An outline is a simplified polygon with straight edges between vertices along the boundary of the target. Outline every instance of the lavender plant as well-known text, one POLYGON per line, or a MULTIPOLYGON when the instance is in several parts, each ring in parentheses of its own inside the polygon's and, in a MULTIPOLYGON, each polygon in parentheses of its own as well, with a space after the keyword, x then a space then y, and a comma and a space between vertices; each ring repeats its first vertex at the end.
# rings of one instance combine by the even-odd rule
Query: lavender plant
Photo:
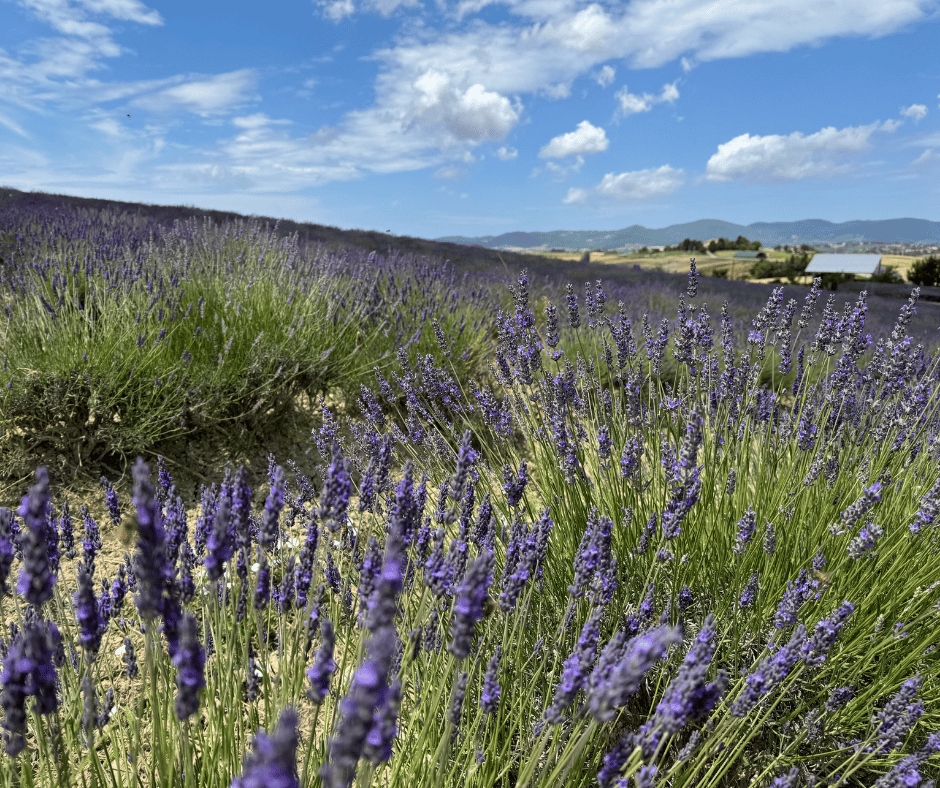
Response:
POLYGON ((204 492, 192 536, 169 474, 137 458, 130 497, 114 483, 104 484, 115 520, 130 519, 137 543, 107 592, 94 596, 96 530, 86 521, 85 553, 77 560, 51 501, 57 481, 41 466, 18 511, 0 508, 0 614, 9 639, 0 642, 4 785, 193 786, 604 786, 928 785, 937 778, 940 573, 937 530, 939 357, 912 347, 905 332, 918 299, 916 291, 867 367, 860 366, 865 297, 841 318, 828 307, 818 331, 809 331, 819 285, 811 291, 797 329, 777 289, 736 348, 730 309, 722 309, 722 343, 716 351, 693 263, 675 325, 641 317, 646 352, 639 351, 624 306, 610 315, 611 292, 589 282, 581 305, 573 285, 536 310, 525 273, 496 312, 489 379, 465 380, 452 327, 438 317, 424 359, 403 352, 359 389, 361 407, 343 423, 328 413, 311 439, 320 455, 319 488, 302 478, 295 490, 273 456, 256 513, 244 469, 204 492), (792 396, 785 401, 759 381, 771 346, 799 359, 795 369, 780 361, 773 376, 792 396), (661 379, 671 340, 678 377, 661 379), (3 582, 19 569, 15 590, 3 582))

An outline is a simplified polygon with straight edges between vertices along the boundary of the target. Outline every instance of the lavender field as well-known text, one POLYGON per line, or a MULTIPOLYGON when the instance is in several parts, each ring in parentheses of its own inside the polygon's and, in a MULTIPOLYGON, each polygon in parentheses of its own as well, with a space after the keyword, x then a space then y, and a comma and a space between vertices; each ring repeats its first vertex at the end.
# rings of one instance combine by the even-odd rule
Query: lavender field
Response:
POLYGON ((410 255, 317 248, 252 221, 157 223, 140 215, 18 207, 0 212, 0 361, 0 640, 1 784, 5 786, 516 787, 932 786, 940 774, 940 539, 939 307, 909 301, 845 301, 818 288, 756 286, 699 277, 693 260, 687 277, 611 271, 611 279, 566 282, 547 270, 465 271, 410 255))

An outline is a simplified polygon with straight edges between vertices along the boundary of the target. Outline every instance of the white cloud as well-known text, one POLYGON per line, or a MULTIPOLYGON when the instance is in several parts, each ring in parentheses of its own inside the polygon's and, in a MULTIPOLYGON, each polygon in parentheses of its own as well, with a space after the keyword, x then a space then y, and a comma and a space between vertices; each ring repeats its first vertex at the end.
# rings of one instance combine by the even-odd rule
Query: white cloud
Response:
POLYGON ((609 147, 609 141, 606 137, 604 129, 593 126, 588 120, 580 122, 575 131, 555 137, 539 151, 538 156, 542 158, 556 158, 587 153, 601 153, 609 147))
POLYGON ((654 103, 665 102, 673 102, 680 97, 675 83, 663 85, 663 90, 659 97, 654 96, 645 92, 642 97, 634 94, 630 94, 626 86, 616 93, 615 98, 619 101, 618 112, 626 115, 650 111, 654 103))
POLYGON ((256 87, 257 75, 253 69, 244 69, 217 75, 205 79, 187 82, 147 95, 142 95, 131 101, 133 105, 149 111, 160 112, 168 112, 182 109, 203 116, 227 112, 237 105, 256 98, 248 94, 256 87))
POLYGON ((594 77, 597 82, 601 87, 605 87, 612 82, 615 77, 615 69, 608 65, 604 65, 594 77))
POLYGON ((927 107, 924 105, 914 104, 909 107, 900 109, 900 114, 914 119, 917 122, 927 115, 927 107))
POLYGON ((488 139, 495 140, 502 139, 519 119, 519 114, 506 98, 493 91, 487 91, 481 83, 474 84, 463 90, 452 84, 450 76, 445 72, 431 68, 412 83, 418 95, 413 103, 412 119, 404 130, 409 131, 416 125, 427 127, 442 126, 457 138, 475 140, 488 139))
POLYGON ((848 172, 851 167, 834 165, 831 160, 837 156, 855 153, 869 148, 869 137, 877 130, 894 131, 894 127, 876 122, 867 126, 849 127, 839 130, 829 127, 805 136, 799 132, 784 135, 752 136, 744 134, 718 146, 718 151, 707 162, 705 179, 715 181, 728 181, 740 179, 759 181, 799 180, 810 177, 823 177, 839 172, 848 172))
POLYGON ((680 62, 684 72, 689 73, 696 65, 686 57, 681 57, 680 62))
POLYGON ((29 140, 30 135, 26 132, 16 123, 12 120, 0 114, 0 125, 5 126, 15 133, 29 140))
POLYGON ((497 157, 505 161, 514 159, 518 157, 518 150, 513 148, 508 148, 504 146, 499 148, 496 152, 497 157))
POLYGON ((918 158, 911 162, 910 166, 915 167, 937 159, 935 152, 932 148, 929 148, 924 150, 918 158))
POLYGON ((656 169, 651 169, 622 173, 618 175, 607 173, 598 185, 590 190, 571 188, 563 201, 566 204, 583 203, 593 196, 607 201, 618 202, 632 201, 672 193, 681 187, 684 181, 684 171, 664 165, 656 169))

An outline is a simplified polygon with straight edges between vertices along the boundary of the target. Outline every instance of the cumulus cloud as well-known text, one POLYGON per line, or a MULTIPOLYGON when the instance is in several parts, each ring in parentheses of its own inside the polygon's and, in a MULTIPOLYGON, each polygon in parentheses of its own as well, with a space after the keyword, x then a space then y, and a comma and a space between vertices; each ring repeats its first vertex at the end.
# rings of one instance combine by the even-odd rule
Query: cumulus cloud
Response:
POLYGON ((413 82, 413 86, 418 96, 414 102, 412 120, 406 125, 406 131, 418 124, 425 127, 442 126, 458 138, 477 140, 485 139, 494 140, 502 139, 511 128, 518 122, 520 110, 514 109, 508 99, 496 92, 486 90, 482 84, 474 84, 463 90, 456 86, 446 72, 435 69, 429 69, 413 82))
POLYGON ((504 146, 499 148, 496 152, 497 157, 505 161, 515 159, 518 157, 518 150, 514 148, 508 148, 504 146))
POLYGON ((634 94, 630 94, 626 86, 616 93, 615 97, 618 101, 618 112, 624 115, 650 111, 654 103, 667 102, 671 103, 679 98, 679 94, 675 83, 664 85, 661 94, 657 97, 645 92, 642 97, 634 94))
POLYGON ((684 171, 664 165, 656 169, 647 169, 617 174, 609 173, 591 190, 571 188, 563 201, 566 204, 584 203, 593 196, 605 201, 626 202, 672 193, 680 188, 684 181, 684 171))
POLYGON ((594 79, 601 87, 605 87, 612 82, 615 77, 615 69, 608 65, 604 65, 599 72, 595 74, 594 79))
POLYGON ((900 109, 900 114, 906 117, 913 118, 917 122, 927 115, 927 108, 925 105, 915 104, 909 107, 900 109))
POLYGON ((823 177, 840 172, 848 172, 852 168, 847 165, 836 166, 832 161, 837 157, 860 152, 868 148, 870 136, 877 131, 894 131, 897 122, 888 121, 856 127, 849 127, 839 130, 829 126, 809 136, 796 131, 788 135, 752 136, 746 133, 718 146, 718 151, 707 161, 705 178, 714 181, 728 181, 742 179, 753 181, 776 181, 799 180, 811 177, 823 177))
POLYGON ((588 120, 580 122, 575 131, 555 137, 539 151, 538 156, 542 158, 556 158, 587 153, 597 153, 605 151, 609 146, 609 141, 606 136, 604 129, 593 126, 588 120))

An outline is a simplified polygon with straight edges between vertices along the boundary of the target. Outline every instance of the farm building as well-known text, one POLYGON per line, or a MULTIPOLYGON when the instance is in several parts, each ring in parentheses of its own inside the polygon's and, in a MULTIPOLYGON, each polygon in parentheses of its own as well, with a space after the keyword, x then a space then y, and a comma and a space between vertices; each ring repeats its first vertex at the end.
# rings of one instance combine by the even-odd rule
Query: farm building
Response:
POLYGON ((835 273, 869 275, 884 273, 881 264, 882 255, 876 254, 862 254, 816 253, 805 270, 805 274, 826 273, 835 273))
POLYGON ((748 251, 739 251, 734 253, 733 260, 749 260, 766 259, 766 255, 764 252, 748 251))

